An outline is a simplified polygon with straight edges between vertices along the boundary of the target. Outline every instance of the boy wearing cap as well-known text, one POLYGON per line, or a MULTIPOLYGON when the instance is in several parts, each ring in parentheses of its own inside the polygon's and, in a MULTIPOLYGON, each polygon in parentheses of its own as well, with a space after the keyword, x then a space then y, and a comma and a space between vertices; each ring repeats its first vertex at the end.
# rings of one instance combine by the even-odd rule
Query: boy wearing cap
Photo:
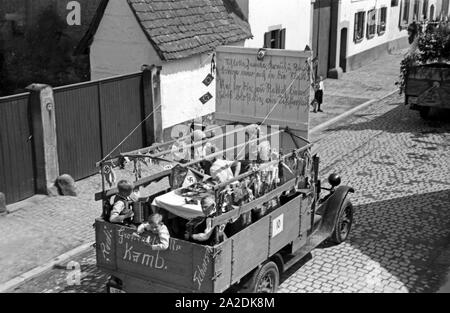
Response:
POLYGON ((109 221, 112 223, 124 224, 131 223, 131 218, 135 215, 129 205, 132 201, 130 197, 133 190, 133 185, 126 180, 122 180, 117 183, 118 193, 114 199, 113 207, 111 212, 109 221))

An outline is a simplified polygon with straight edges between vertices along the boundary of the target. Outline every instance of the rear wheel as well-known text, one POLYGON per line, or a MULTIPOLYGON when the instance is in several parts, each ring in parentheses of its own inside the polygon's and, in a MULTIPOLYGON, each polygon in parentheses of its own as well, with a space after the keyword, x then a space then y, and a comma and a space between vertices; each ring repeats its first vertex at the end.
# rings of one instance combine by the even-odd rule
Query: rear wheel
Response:
POLYGON ((345 198, 338 215, 332 236, 330 238, 332 242, 339 244, 343 242, 348 238, 351 228, 353 221, 353 206, 348 198, 345 198))
POLYGON ((278 290, 279 282, 279 272, 278 267, 275 262, 271 261, 266 263, 254 274, 247 287, 241 289, 240 292, 245 293, 274 293, 278 290))

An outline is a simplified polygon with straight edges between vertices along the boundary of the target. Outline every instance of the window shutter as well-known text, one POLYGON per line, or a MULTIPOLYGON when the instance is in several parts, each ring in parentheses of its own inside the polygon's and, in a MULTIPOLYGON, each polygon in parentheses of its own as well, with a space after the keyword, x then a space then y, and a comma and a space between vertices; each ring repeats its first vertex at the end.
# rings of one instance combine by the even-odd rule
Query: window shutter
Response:
POLYGON ((357 39, 358 25, 358 13, 356 13, 354 19, 354 40, 356 43, 357 39))
POLYGON ((282 29, 280 32, 280 49, 285 49, 285 41, 286 33, 286 29, 282 29))
POLYGON ((366 27, 366 38, 370 39, 370 10, 367 15, 369 16, 367 16, 366 27))
POLYGON ((263 48, 270 48, 271 40, 271 32, 266 32, 264 35, 264 44, 263 48))
POLYGON ((381 31, 382 15, 382 8, 381 8, 379 9, 378 10, 378 15, 377 30, 377 34, 379 35, 381 31))

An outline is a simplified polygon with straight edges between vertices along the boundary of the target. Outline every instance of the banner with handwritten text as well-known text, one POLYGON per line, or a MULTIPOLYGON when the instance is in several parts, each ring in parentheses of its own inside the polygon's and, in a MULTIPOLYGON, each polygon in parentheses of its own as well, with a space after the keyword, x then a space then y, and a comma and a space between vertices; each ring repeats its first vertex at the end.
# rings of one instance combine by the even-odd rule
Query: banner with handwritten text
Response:
POLYGON ((257 59, 258 49, 235 47, 220 47, 216 49, 217 60, 216 111, 221 117, 226 116, 230 120, 242 122, 261 122, 267 116, 267 124, 272 124, 277 122, 281 125, 303 130, 308 122, 311 85, 309 60, 310 52, 267 49, 265 57, 261 60, 257 59))

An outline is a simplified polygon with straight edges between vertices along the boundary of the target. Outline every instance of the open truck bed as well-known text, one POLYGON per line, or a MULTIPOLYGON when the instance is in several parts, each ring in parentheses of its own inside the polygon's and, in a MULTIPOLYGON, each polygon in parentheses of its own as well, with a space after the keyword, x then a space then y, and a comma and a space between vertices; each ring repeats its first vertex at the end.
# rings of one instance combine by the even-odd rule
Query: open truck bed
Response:
POLYGON ((299 196, 289 202, 218 245, 214 247, 207 246, 171 238, 168 251, 152 251, 148 243, 139 238, 132 236, 134 230, 124 226, 112 224, 99 219, 95 222, 96 232, 97 266, 103 270, 123 280, 123 289, 129 292, 195 292, 218 293, 223 292, 276 253, 303 233, 306 244, 306 232, 311 226, 309 203, 302 201, 302 196, 299 196))
POLYGON ((450 109, 450 64, 442 63, 436 63, 432 64, 411 66, 409 69, 405 89, 405 104, 409 104, 411 109, 420 111, 422 117, 426 118, 430 109, 433 108, 450 109))

